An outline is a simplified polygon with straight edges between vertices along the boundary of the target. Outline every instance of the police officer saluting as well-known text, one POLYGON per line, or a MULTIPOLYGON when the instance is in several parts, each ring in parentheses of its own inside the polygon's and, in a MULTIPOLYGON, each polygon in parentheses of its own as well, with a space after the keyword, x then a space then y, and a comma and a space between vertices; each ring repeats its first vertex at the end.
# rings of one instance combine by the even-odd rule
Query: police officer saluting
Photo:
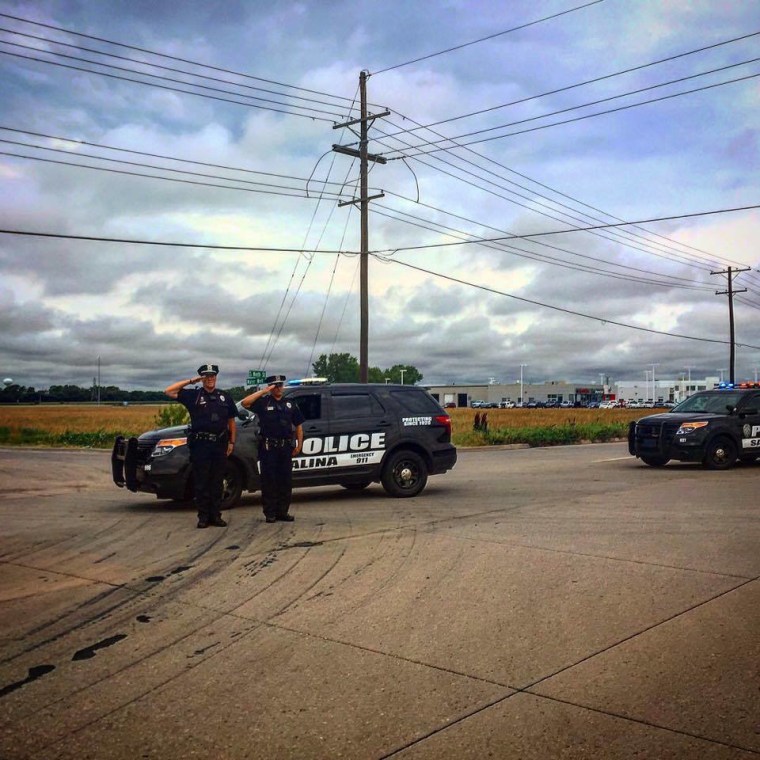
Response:
POLYGON ((261 431, 259 451, 262 499, 266 522, 293 521, 294 517, 288 513, 292 491, 292 457, 300 453, 303 442, 303 416, 297 405, 283 398, 283 385, 286 379, 284 375, 273 375, 266 378, 267 387, 253 393, 241 400, 241 404, 255 413, 259 420, 261 431))
POLYGON ((226 459, 233 451, 236 433, 235 418, 237 414, 236 406, 229 394, 215 389, 219 367, 214 364, 205 364, 198 368, 198 377, 176 382, 165 389, 166 396, 177 400, 187 408, 190 416, 191 429, 188 435, 188 442, 195 486, 195 498, 198 511, 198 528, 213 526, 224 527, 228 524, 222 519, 220 508, 226 459), (185 387, 202 381, 202 387, 190 389, 185 387))

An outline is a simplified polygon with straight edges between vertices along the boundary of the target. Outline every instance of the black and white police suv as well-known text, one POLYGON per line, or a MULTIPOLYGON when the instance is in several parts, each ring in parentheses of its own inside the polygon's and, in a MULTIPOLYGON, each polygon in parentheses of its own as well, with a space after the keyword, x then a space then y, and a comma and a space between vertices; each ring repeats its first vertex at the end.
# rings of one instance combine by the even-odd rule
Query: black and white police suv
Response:
POLYGON ((728 469, 738 461, 753 462, 760 454, 760 384, 744 383, 737 386, 723 384, 714 390, 698 392, 664 413, 648 416, 630 423, 628 436, 629 452, 651 466, 662 466, 672 459, 687 462, 700 462, 709 469, 728 469))
MULTIPOLYGON (((414 497, 424 489, 429 475, 445 473, 455 465, 457 458, 456 448, 451 442, 451 418, 424 388, 401 385, 313 383, 306 380, 285 387, 284 397, 298 405, 305 419, 303 426, 304 440, 301 454, 293 459, 293 487, 336 485, 358 491, 379 481, 392 497, 414 497)), ((159 498, 186 500, 192 498, 193 488, 187 443, 188 425, 145 432, 137 438, 116 437, 112 453, 112 473, 115 484, 130 490, 153 493, 159 498)), ((229 508, 238 502, 243 492, 260 490, 257 462, 259 428, 256 416, 238 404, 236 447, 227 462, 222 508, 229 508)))

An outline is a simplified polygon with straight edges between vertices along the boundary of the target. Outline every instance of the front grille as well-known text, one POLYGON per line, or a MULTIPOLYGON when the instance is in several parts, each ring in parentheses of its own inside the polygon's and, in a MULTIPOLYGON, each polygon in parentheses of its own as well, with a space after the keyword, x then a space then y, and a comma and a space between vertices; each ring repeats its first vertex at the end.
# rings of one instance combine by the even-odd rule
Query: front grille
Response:
POLYGON ((138 441, 136 456, 136 463, 143 465, 149 461, 151 453, 155 447, 155 442, 148 442, 138 441))
POLYGON ((635 428, 635 436, 637 441, 644 447, 651 447, 664 448, 670 446, 680 425, 678 422, 660 421, 647 422, 647 421, 638 422, 635 428))

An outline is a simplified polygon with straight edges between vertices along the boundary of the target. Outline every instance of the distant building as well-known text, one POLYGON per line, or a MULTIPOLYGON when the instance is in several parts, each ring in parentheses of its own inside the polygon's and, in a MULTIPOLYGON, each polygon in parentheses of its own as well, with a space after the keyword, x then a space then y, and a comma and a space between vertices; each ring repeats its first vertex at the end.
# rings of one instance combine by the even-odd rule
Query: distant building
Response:
MULTIPOLYGON (((697 391, 711 389, 720 382, 719 378, 709 376, 703 379, 696 378, 675 380, 655 378, 654 387, 651 380, 619 381, 608 385, 572 383, 564 381, 522 382, 522 403, 539 402, 544 404, 548 402, 565 402, 585 404, 606 399, 619 400, 626 402, 669 402, 678 403, 697 391)), ((505 384, 488 382, 481 384, 426 385, 431 394, 443 405, 452 403, 459 407, 468 407, 475 401, 497 404, 504 402, 521 403, 521 384, 517 382, 505 384)))
MULTIPOLYGON (((512 402, 518 405, 521 400, 521 384, 517 382, 507 384, 493 383, 458 385, 426 385, 431 394, 443 405, 453 403, 458 407, 471 406, 473 401, 481 401, 489 403, 512 402)), ((561 381, 528 382, 524 380, 522 384, 522 399, 523 405, 533 401, 545 403, 549 401, 556 402, 585 403, 602 400, 605 388, 597 384, 580 384, 561 381)))

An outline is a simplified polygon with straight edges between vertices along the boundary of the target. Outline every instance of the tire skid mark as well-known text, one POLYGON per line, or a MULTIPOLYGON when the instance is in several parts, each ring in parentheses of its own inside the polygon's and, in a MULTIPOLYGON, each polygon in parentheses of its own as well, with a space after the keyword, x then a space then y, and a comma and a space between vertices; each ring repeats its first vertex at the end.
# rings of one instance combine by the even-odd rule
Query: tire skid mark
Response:
MULTIPOLYGON (((75 533, 65 536, 65 537, 35 549, 30 553, 26 550, 20 550, 20 552, 10 556, 10 559, 16 559, 21 556, 28 561, 36 554, 37 554, 70 542, 75 542, 83 538, 80 534, 75 533)), ((91 545, 92 539, 96 539, 107 533, 111 542, 119 537, 113 535, 114 529, 126 521, 126 517, 121 517, 87 537, 87 542, 85 546, 91 545)), ((128 526, 128 536, 143 528, 151 519, 151 517, 147 517, 136 526, 128 526)))
POLYGON ((29 668, 27 678, 21 681, 18 681, 0 689, 0 699, 22 687, 55 670, 55 665, 42 665, 29 668))
MULTIPOLYGON (((215 615, 211 619, 197 625, 178 638, 161 646, 153 652, 148 653, 93 682, 77 689, 21 717, 27 718, 58 703, 68 700, 73 696, 117 676, 151 658, 162 654, 169 649, 188 639, 204 629, 217 623, 225 617, 230 617, 245 624, 249 629, 229 635, 231 640, 226 644, 212 645, 215 649, 206 657, 195 663, 191 662, 182 670, 177 672, 155 685, 104 714, 87 721, 83 725, 69 731, 62 736, 37 749, 37 754, 121 710, 181 677, 210 658, 216 656, 243 639, 249 634, 268 624, 229 612, 219 612, 203 607, 199 607, 215 615)), ((339 554, 328 568, 294 598, 272 616, 280 615, 296 602, 332 571, 348 550, 343 546, 339 554)), ((258 592, 243 603, 244 605, 262 592, 258 592)), ((312 550, 306 549, 305 556, 312 550)), ((301 556, 296 564, 303 560, 301 556)))
MULTIPOLYGON (((132 596, 118 601, 113 605, 104 610, 96 612, 63 630, 43 640, 29 645, 17 653, 0 660, 0 665, 9 663, 29 653, 103 620, 117 611, 123 609, 128 610, 130 605, 142 600, 145 596, 143 592, 126 584, 110 589, 72 609, 66 611, 53 620, 49 621, 22 635, 23 639, 47 629, 72 617, 89 605, 96 604, 115 592, 122 590, 132 596)), ((220 534, 214 540, 186 559, 187 564, 196 562, 211 550, 224 536, 220 534)), ((172 597, 177 589, 167 589, 166 597, 172 597)))

